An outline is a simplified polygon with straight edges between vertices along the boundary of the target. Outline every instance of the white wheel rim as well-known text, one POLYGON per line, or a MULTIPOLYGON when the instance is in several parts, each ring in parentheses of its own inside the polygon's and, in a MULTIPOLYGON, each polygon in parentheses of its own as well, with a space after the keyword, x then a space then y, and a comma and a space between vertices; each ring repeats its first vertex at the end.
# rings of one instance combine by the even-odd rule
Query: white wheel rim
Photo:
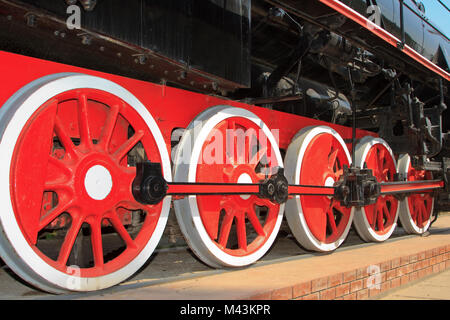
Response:
MULTIPOLYGON (((357 209, 355 213, 354 222, 355 228, 358 233, 364 240, 368 242, 373 241, 378 242, 382 242, 386 240, 391 236, 394 231, 396 227, 399 213, 399 206, 398 204, 393 223, 387 233, 381 234, 376 233, 371 226, 366 216, 366 211, 364 207, 357 209)), ((371 148, 376 145, 379 144, 383 145, 388 151, 390 156, 394 162, 394 166, 396 167, 396 163, 394 155, 390 147, 383 139, 366 136, 359 142, 355 149, 356 151, 356 155, 355 159, 357 167, 362 168, 364 167, 364 163, 371 148)))
MULTIPOLYGON (((290 228, 294 236, 301 245, 307 249, 317 251, 325 252, 332 251, 339 247, 344 241, 347 236, 351 226, 354 212, 352 207, 349 220, 345 229, 339 238, 335 241, 331 243, 323 243, 313 235, 305 218, 300 196, 296 196, 295 198, 288 200, 286 207, 286 217, 290 228)), ((321 134, 329 134, 336 138, 343 148, 349 164, 351 164, 351 158, 344 141, 340 135, 334 129, 324 126, 319 126, 315 127, 308 127, 299 131, 292 140, 287 151, 285 160, 286 170, 286 176, 290 184, 299 184, 302 164, 306 150, 314 138, 321 134)), ((327 179, 324 184, 330 184, 331 180, 327 179)))
POLYGON ((101 90, 117 96, 133 107, 149 127, 157 144, 164 172, 164 178, 168 181, 172 181, 171 174, 170 162, 165 142, 154 119, 142 103, 128 91, 122 87, 108 80, 92 76, 71 73, 52 75, 38 79, 20 90, 8 100, 0 110, 0 135, 1 139, 0 146, 0 177, 0 195, 4 208, 0 213, 0 217, 2 228, 14 253, 5 246, 0 248, 0 254, 12 269, 25 280, 44 290, 58 292, 62 290, 87 291, 103 289, 117 284, 134 274, 147 260, 156 247, 165 227, 170 207, 170 197, 164 199, 161 214, 153 235, 145 247, 131 263, 112 273, 100 277, 86 278, 71 276, 53 268, 34 252, 23 235, 15 218, 9 193, 10 166, 15 145, 24 125, 37 109, 47 101, 58 94, 75 89, 89 88, 101 90), (31 274, 19 266, 23 262, 35 274, 31 274), (14 261, 14 254, 19 260, 14 261))
MULTIPOLYGON (((211 131, 218 124, 227 118, 236 117, 242 117, 251 121, 260 127, 268 138, 271 145, 275 150, 276 160, 281 168, 283 165, 281 155, 278 149, 278 145, 269 128, 254 114, 247 110, 239 108, 227 106, 217 106, 209 109, 200 114, 191 122, 179 144, 175 158, 174 171, 174 180, 178 182, 196 182, 196 177, 198 160, 205 141, 211 131), (185 154, 189 147, 193 136, 194 145, 189 157, 189 164, 183 165, 181 158, 181 154, 185 154)), ((235 267, 245 266, 253 263, 263 256, 268 250, 275 239, 282 221, 284 209, 284 204, 280 205, 280 208, 275 226, 271 234, 262 247, 248 256, 233 256, 221 250, 210 238, 202 222, 197 203, 197 196, 190 196, 184 199, 174 201, 174 206, 178 221, 188 243, 199 258, 211 266, 216 267, 222 266, 235 267)))
MULTIPOLYGON (((431 223, 431 215, 426 224, 421 228, 414 222, 408 201, 408 197, 404 197, 406 198, 400 201, 400 205, 399 218, 403 227, 407 233, 414 234, 422 234, 426 232, 429 228, 431 223)), ((404 154, 399 157, 398 166, 398 172, 403 174, 407 176, 411 158, 408 154, 404 154)), ((431 212, 433 212, 434 208, 435 199, 432 197, 431 212)))

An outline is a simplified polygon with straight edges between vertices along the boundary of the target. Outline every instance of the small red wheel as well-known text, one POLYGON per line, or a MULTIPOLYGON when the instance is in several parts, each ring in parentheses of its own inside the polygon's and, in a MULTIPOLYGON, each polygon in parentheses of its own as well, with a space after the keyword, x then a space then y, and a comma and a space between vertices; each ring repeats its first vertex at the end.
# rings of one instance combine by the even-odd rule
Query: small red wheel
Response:
MULTIPOLYGON (((285 158, 286 176, 290 184, 296 184, 316 186, 333 186, 339 179, 343 173, 343 166, 351 164, 351 158, 343 140, 337 132, 327 126, 303 128, 293 139, 289 147, 285 158)), ((286 208, 286 217, 291 230, 298 242, 306 249, 325 252, 334 250, 342 244, 349 232, 353 216, 353 209, 345 208, 337 201, 330 197, 324 196, 296 196, 295 198, 288 200, 286 208)))
MULTIPOLYGON (((375 204, 363 207, 355 212, 354 223, 356 229, 361 238, 368 242, 381 242, 387 240, 393 233, 397 224, 399 203, 397 199, 392 195, 384 195, 379 197, 375 204)), ((366 168, 371 169, 378 182, 392 182, 396 173, 396 163, 392 151, 386 142, 382 138, 364 137, 359 143, 356 148, 356 165, 361 168, 366 168)))
MULTIPOLYGON (((400 207, 399 218, 402 226, 408 234, 422 234, 426 232, 430 226, 431 222, 431 217, 434 207, 434 198, 432 193, 421 193, 419 194, 412 194, 410 195, 400 202, 400 207)), ((399 156, 398 165, 398 172, 404 174, 408 182, 409 181, 432 180, 433 178, 432 173, 428 171, 416 170, 411 166, 410 156, 406 154, 399 156)))
POLYGON ((0 181, 0 195, 6 209, 0 212, 2 230, 0 244, 2 257, 16 273, 39 288, 52 292, 60 292, 64 290, 87 291, 105 288, 119 283, 132 275, 146 262, 158 243, 166 223, 170 204, 170 198, 156 206, 144 206, 137 202, 130 189, 136 173, 135 163, 147 159, 162 163, 165 178, 171 182, 170 163, 165 143, 156 123, 143 105, 128 91, 116 84, 104 79, 80 74, 60 74, 46 77, 37 80, 17 93, 2 108, 0 119, 3 137, 0 146, 2 157, 0 164, 1 176, 10 178, 0 181), (51 234, 57 234, 51 250, 45 240, 51 234), (81 253, 82 259, 75 258, 81 253))
MULTIPOLYGON (((191 122, 178 146, 175 158, 174 171, 175 182, 256 183, 274 173, 274 168, 283 166, 282 159, 275 138, 265 124, 254 114, 244 109, 227 106, 217 106, 204 111, 191 122)), ((245 266, 255 262, 266 253, 275 239, 282 220, 284 206, 261 199, 254 195, 219 195, 215 196, 194 196, 174 201, 175 210, 181 229, 194 253, 207 264, 214 267, 226 266, 231 267, 245 266)))

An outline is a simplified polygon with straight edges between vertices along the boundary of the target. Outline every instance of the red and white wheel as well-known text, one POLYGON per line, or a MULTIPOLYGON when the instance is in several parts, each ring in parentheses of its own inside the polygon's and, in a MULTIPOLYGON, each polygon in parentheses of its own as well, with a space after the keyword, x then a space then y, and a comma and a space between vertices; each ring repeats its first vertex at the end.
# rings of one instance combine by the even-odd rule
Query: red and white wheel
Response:
MULTIPOLYGON (((367 242, 381 242, 387 240, 393 233, 397 224, 399 208, 398 200, 392 195, 381 195, 375 204, 363 207, 359 209, 355 212, 354 223, 356 229, 361 238, 367 242)), ((356 167, 371 169, 378 182, 393 182, 396 174, 396 162, 392 151, 386 142, 382 138, 363 137, 356 147, 356 167)))
MULTIPOLYGON (((295 184, 332 187, 338 180, 343 173, 343 165, 351 165, 351 157, 341 136, 334 130, 325 126, 303 128, 294 138, 288 148, 285 160, 286 176, 290 184, 295 184)), ((287 201, 286 209, 286 217, 292 233, 300 244, 307 249, 317 251, 325 252, 334 250, 342 244, 349 232, 353 216, 353 209, 342 207, 339 202, 328 196, 297 196, 287 201)))
POLYGON ((108 80, 83 74, 54 74, 38 79, 20 90, 6 102, 0 110, 0 197, 2 205, 0 212, 0 253, 3 260, 21 277, 35 286, 47 291, 57 293, 68 290, 81 291, 96 290, 112 286, 130 277, 146 262, 161 238, 167 220, 171 198, 166 198, 160 205, 144 206, 137 202, 132 195, 131 186, 136 173, 135 164, 141 157, 162 163, 163 173, 166 180, 171 181, 170 161, 164 140, 155 121, 141 102, 124 88, 108 80), (60 230, 50 250, 45 239, 49 233, 60 230), (80 248, 84 250, 84 259, 76 259, 81 253, 80 248))
MULTIPOLYGON (((267 126, 253 113, 244 109, 227 106, 215 106, 201 113, 192 121, 182 138, 176 152, 174 167, 174 181, 179 182, 244 183, 257 183, 274 172, 274 168, 283 166, 281 155, 276 140, 267 126)), ((254 263, 266 253, 275 239, 282 221, 284 206, 259 198, 255 195, 217 195, 212 196, 191 196, 174 201, 175 212, 181 229, 190 247, 201 260, 213 267, 240 267, 254 263)))
MULTIPOLYGON (((408 234, 422 234, 426 232, 430 226, 432 213, 434 208, 434 198, 432 193, 423 193, 419 194, 412 194, 410 195, 400 202, 400 207, 399 218, 402 226, 408 234)), ((428 171, 416 170, 411 166, 410 156, 407 154, 399 156, 398 165, 398 172, 403 174, 406 178, 407 181, 433 180, 432 173, 428 171)))

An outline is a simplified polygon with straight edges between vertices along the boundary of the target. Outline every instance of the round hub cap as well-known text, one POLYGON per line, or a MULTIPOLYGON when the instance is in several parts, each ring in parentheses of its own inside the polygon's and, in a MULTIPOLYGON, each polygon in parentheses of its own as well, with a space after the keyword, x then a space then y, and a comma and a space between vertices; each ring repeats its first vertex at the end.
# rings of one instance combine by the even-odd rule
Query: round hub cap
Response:
POLYGON ((325 186, 328 187, 333 187, 335 182, 335 181, 332 177, 328 177, 325 181, 325 186))
POLYGON ((112 187, 113 183, 112 182, 112 178, 110 172, 104 167, 100 165, 95 165, 88 170, 85 177, 85 188, 89 196, 95 200, 103 200, 110 194, 112 187))
MULTIPOLYGON (((249 184, 253 183, 251 178, 249 174, 245 173, 244 173, 239 176, 237 183, 245 184, 249 184)), ((241 195, 240 197, 245 200, 250 198, 250 195, 241 195)))

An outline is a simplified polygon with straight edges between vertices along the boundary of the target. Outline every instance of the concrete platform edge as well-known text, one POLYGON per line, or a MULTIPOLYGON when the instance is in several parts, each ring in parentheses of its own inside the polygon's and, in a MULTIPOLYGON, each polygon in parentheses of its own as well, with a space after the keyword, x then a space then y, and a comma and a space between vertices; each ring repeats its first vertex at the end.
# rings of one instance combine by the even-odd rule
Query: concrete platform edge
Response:
POLYGON ((366 267, 349 270, 344 272, 303 282, 298 283, 288 287, 278 289, 248 297, 249 300, 285 300, 289 299, 300 300, 359 300, 375 298, 376 299, 397 288, 412 284, 450 268, 450 245, 445 245, 397 258, 388 260, 366 267))

